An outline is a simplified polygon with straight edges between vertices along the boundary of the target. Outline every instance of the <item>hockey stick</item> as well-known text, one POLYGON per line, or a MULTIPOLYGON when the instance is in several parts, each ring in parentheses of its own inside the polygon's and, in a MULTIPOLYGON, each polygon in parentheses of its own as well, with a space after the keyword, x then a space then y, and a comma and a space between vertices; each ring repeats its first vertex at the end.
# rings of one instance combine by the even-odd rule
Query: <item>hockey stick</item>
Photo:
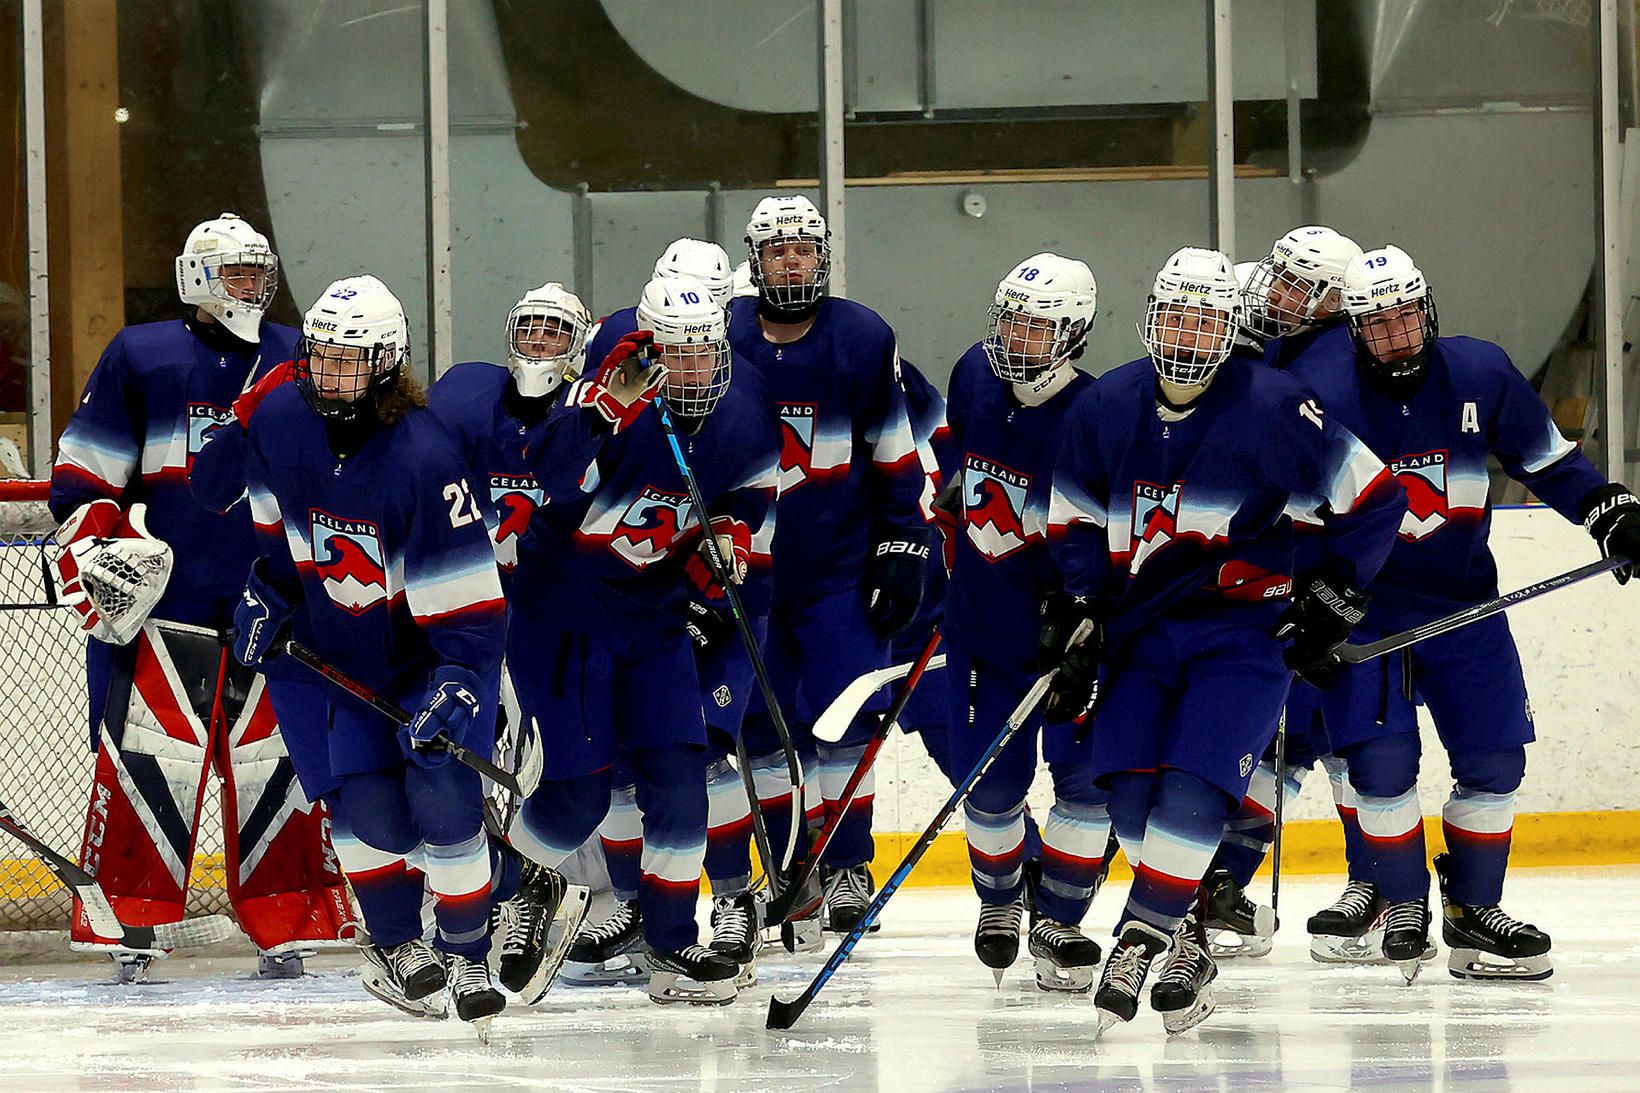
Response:
MULTIPOLYGON (((289 656, 398 724, 408 727, 414 718, 407 711, 325 662, 314 652, 293 639, 287 639, 277 646, 279 652, 289 656)), ((522 796, 522 788, 514 775, 441 734, 430 742, 430 749, 446 751, 452 758, 495 782, 516 795, 522 796)))
POLYGON ((1478 603, 1416 627, 1368 643, 1340 645, 1334 652, 1345 664, 1357 664, 1400 650, 1421 641, 1453 631, 1527 601, 1568 586, 1631 564, 1627 558, 1609 557, 1483 602, 1478 603))
POLYGON ((37 838, 0 801, 0 828, 27 845, 78 899, 93 932, 100 937, 118 939, 119 946, 132 950, 162 950, 209 945, 225 940, 236 931, 232 920, 222 915, 210 915, 176 922, 143 926, 126 925, 118 917, 99 883, 93 876, 37 838))
MULTIPOLYGON (((790 834, 785 854, 777 864, 772 861, 772 846, 760 846, 772 894, 779 895, 783 888, 778 877, 790 864, 802 835, 805 816, 802 805, 803 771, 788 727, 782 714, 737 585, 731 578, 728 562, 711 527, 709 513, 697 479, 685 455, 677 434, 671 409, 663 396, 654 401, 660 423, 701 525, 705 555, 713 577, 725 591, 738 632, 747 652, 763 699, 785 755, 794 795, 790 834)), ((755 814, 761 809, 753 789, 751 804, 755 814)))
POLYGON ((1273 815, 1274 830, 1272 844, 1272 882, 1271 911, 1279 927, 1279 889, 1280 885, 1282 830, 1286 779, 1285 772, 1287 725, 1287 717, 1285 707, 1279 718, 1275 746, 1275 760, 1276 782, 1273 815))
MULTIPOLYGON (((842 940, 814 979, 799 997, 790 1001, 771 996, 766 1026, 770 1029, 790 1029, 820 991, 847 960, 855 947, 878 917, 886 904, 932 845, 942 829, 1046 695, 1057 672, 1056 668, 1040 677, 1009 716, 986 752, 945 803, 851 930, 842 940)), ((1066 645, 1081 642, 1092 630, 1092 623, 1084 620, 1066 645)))
MULTIPOLYGON (((865 673, 850 683, 816 720, 813 731, 816 740, 825 743, 838 743, 866 702, 879 688, 905 678, 919 661, 912 661, 865 673)), ((922 670, 932 671, 945 667, 946 659, 943 653, 930 659, 922 670)))
MULTIPOLYGON (((835 809, 827 808, 827 819, 801 863, 794 869, 786 891, 765 906, 764 924, 784 923, 794 914, 794 905, 806 883, 818 868, 823 854, 838 829, 852 802, 881 749, 897 724, 923 675, 940 658, 933 655, 942 637, 937 628, 916 659, 908 667, 905 682, 897 693, 892 705, 866 745, 837 802, 835 809)), ((783 928, 782 935, 789 950, 795 950, 795 936, 788 937, 789 928, 783 928)), ((795 909, 801 913, 810 912, 811 906, 795 909)))

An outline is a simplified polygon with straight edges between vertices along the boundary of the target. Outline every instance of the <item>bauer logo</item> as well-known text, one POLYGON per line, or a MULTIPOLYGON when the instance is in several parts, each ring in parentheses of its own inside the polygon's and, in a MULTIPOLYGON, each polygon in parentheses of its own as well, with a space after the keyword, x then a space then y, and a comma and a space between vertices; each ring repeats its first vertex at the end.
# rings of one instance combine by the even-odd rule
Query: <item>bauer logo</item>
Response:
POLYGON ((1399 536, 1403 541, 1414 542, 1428 538, 1447 524, 1450 516, 1448 488, 1448 453, 1445 449, 1404 456, 1391 462, 1389 468, 1406 492, 1408 504, 1400 525, 1399 536))
POLYGON ((1244 755, 1241 759, 1239 765, 1239 775, 1244 778, 1249 776, 1252 770, 1254 762, 1253 756, 1249 753, 1244 755))
POLYGON ((234 418, 230 409, 201 403, 194 403, 188 405, 188 432, 186 457, 187 465, 190 470, 194 459, 214 431, 234 418))
POLYGON ((531 475, 490 474, 489 487, 492 504, 498 517, 494 533, 494 545, 498 563, 504 571, 511 572, 517 564, 518 546, 538 507, 545 504, 544 492, 531 475))
POLYGON ((966 459, 961 480, 967 538, 976 550, 989 561, 996 562, 1024 548, 1031 537, 1024 523, 1031 477, 971 453, 966 459))
POLYGON ((611 549, 637 571, 666 556, 681 532, 687 528, 691 520, 689 502, 686 494, 663 491, 647 485, 628 506, 616 522, 609 541, 611 549))
POLYGON ((781 440, 779 463, 779 492, 784 494, 805 483, 811 470, 817 413, 817 405, 810 403, 782 403, 779 408, 781 440))
POLYGON ((388 598, 386 571, 379 529, 372 522, 339 518, 314 508, 310 513, 310 533, 315 569, 329 597, 339 608, 353 615, 361 615, 388 598))

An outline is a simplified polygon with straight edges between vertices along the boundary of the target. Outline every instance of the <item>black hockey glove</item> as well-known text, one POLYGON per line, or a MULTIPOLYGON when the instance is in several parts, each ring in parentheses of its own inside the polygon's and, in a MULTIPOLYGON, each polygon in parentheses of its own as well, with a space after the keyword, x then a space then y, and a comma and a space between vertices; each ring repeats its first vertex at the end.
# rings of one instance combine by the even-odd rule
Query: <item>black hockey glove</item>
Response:
POLYGON ((1091 604, 1086 596, 1076 596, 1060 590, 1049 593, 1039 607, 1040 621, 1038 640, 1038 670, 1045 671, 1059 667, 1066 654, 1070 638, 1083 620, 1094 621, 1091 604))
POLYGON ((1613 483, 1593 491, 1584 501, 1583 525, 1598 544, 1604 557, 1619 557, 1628 559, 1631 563, 1613 572, 1620 584, 1626 584, 1640 566, 1640 500, 1624 485, 1613 483))
POLYGON ((904 533, 878 540, 865 565, 866 617, 868 625, 880 639, 889 640, 906 630, 914 620, 922 601, 929 553, 926 536, 915 537, 904 533))
POLYGON ((694 600, 686 602, 685 628, 697 660, 706 658, 716 653, 732 640, 735 628, 733 622, 709 606, 694 600))
POLYGON ((1366 594, 1342 579, 1321 574, 1312 574, 1298 582, 1300 589, 1278 621, 1275 638, 1289 643, 1283 652, 1284 664, 1303 680, 1319 688, 1327 688, 1337 682, 1343 664, 1334 652, 1364 616, 1370 599, 1366 594))
POLYGON ((1048 724, 1062 724, 1074 722, 1091 713, 1097 702, 1099 671, 1104 649, 1103 628, 1095 623, 1083 639, 1069 643, 1059 654, 1056 672, 1044 701, 1044 718, 1048 724))

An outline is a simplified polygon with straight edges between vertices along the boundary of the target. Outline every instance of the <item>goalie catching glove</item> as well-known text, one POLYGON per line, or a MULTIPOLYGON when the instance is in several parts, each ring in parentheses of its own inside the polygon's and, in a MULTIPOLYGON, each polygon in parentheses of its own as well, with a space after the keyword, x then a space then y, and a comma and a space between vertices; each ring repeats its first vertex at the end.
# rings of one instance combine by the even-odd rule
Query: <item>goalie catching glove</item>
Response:
POLYGON ((81 619, 81 628, 98 640, 118 645, 126 644, 137 635, 166 588, 175 558, 169 545, 151 536, 145 526, 145 504, 136 504, 126 513, 111 499, 100 499, 81 506, 64 522, 55 535, 60 548, 50 563, 59 602, 74 609, 81 619))

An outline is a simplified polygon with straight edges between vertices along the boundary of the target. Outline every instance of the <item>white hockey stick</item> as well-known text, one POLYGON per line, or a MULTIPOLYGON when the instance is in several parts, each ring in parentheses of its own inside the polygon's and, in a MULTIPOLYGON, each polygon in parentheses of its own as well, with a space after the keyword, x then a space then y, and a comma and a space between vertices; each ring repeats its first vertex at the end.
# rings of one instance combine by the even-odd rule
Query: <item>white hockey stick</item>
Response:
MULTIPOLYGON (((813 734, 818 741, 832 744, 840 741, 864 705, 879 688, 906 678, 914 662, 906 662, 863 674, 848 685, 821 715, 814 725, 813 734)), ((939 653, 930 660, 925 671, 932 671, 944 667, 947 655, 939 653)))

